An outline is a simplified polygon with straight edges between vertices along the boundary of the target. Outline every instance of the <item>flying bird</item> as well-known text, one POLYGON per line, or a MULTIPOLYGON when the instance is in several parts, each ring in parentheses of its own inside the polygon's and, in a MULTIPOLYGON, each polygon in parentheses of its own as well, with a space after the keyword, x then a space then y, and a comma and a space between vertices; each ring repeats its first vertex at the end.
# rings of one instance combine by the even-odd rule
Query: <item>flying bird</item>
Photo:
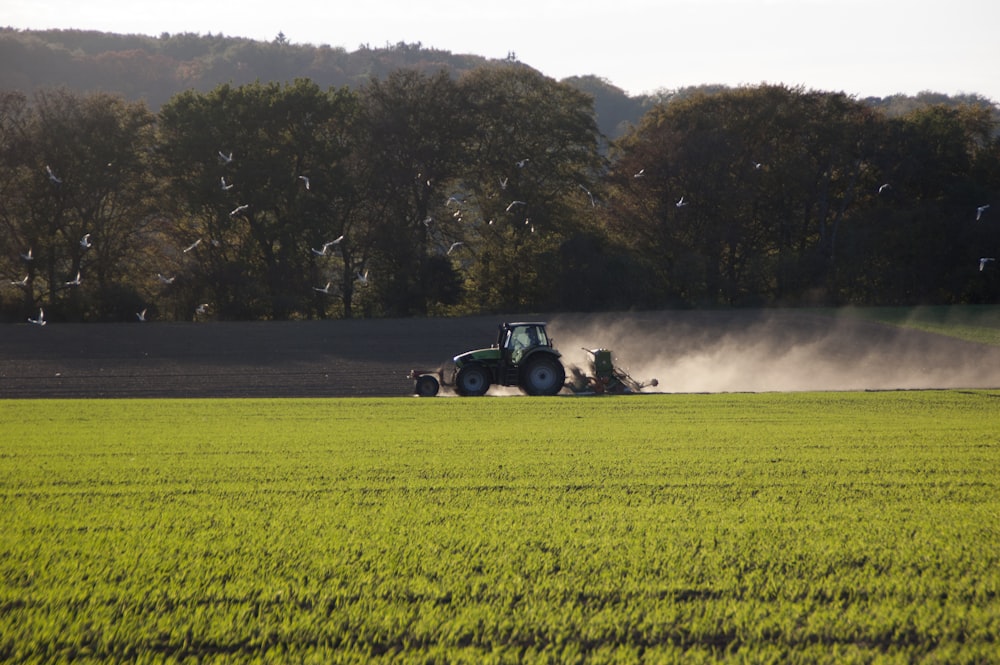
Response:
POLYGON ((881 185, 878 189, 878 194, 882 194, 885 190, 891 188, 890 183, 886 183, 881 185))
POLYGON ((221 189, 227 191, 233 188, 233 184, 227 182, 224 176, 220 177, 221 189))
POLYGON ((979 271, 983 271, 987 263, 995 261, 996 259, 992 257, 984 257, 979 259, 979 271))
POLYGON ((516 166, 519 168, 523 168, 530 160, 529 158, 525 158, 516 162, 516 166))
POLYGON ((364 273, 358 272, 357 274, 357 278, 363 285, 367 285, 369 282, 369 271, 366 269, 364 273))
POLYGON ((26 287, 28 283, 29 279, 29 275, 27 275, 21 280, 10 280, 10 284, 15 286, 26 287))
POLYGON ((589 196, 592 207, 596 207, 595 199, 592 193, 582 184, 577 185, 589 196))
POLYGON ((331 282, 327 282, 325 287, 321 288, 317 287, 313 287, 313 290, 325 294, 330 294, 331 282))
POLYGON ((141 312, 137 312, 136 314, 137 318, 140 322, 145 322, 146 320, 146 315, 147 309, 143 309, 141 312))
POLYGON ((79 270, 76 275, 75 279, 65 282, 65 285, 70 286, 79 286, 81 283, 81 274, 79 270))
POLYGON ((685 206, 689 203, 684 200, 684 196, 680 196, 682 197, 675 203, 675 207, 680 208, 685 206))
POLYGON ((506 189, 508 184, 509 178, 507 177, 498 177, 499 183, 501 187, 501 189, 506 189))
POLYGON ((228 164, 233 161, 233 154, 231 150, 228 155, 223 153, 222 151, 218 151, 218 154, 223 163, 228 164))
POLYGON ((183 253, 188 253, 192 251, 199 246, 202 241, 199 237, 195 242, 183 249, 183 253))
POLYGON ((62 184, 62 179, 56 176, 50 166, 46 165, 45 169, 49 178, 53 183, 58 184, 62 184))
POLYGON ((172 284, 176 278, 174 277, 168 277, 160 273, 157 273, 157 277, 160 282, 166 284, 172 284))
POLYGON ((230 212, 230 216, 235 216, 241 213, 249 208, 249 204, 243 204, 238 206, 230 212))
POLYGON ((762 168, 762 164, 763 163, 754 161, 753 164, 754 169, 756 170, 760 170, 762 168))
POLYGON ((307 176, 303 175, 299 175, 298 178, 303 181, 306 189, 310 191, 310 178, 307 176))
POLYGON ((641 169, 633 175, 633 178, 641 178, 645 176, 644 169, 645 168, 641 169))
POLYGON ((81 248, 88 249, 92 247, 92 244, 90 240, 91 234, 87 233, 81 238, 80 243, 81 248))
POLYGON ((990 204, 985 204, 977 207, 977 211, 976 220, 978 221, 981 219, 982 215, 990 206, 990 204))
POLYGON ((457 242, 452 243, 447 251, 447 254, 450 255, 454 250, 463 245, 465 243, 461 241, 457 241, 457 242))
POLYGON ((32 261, 34 257, 33 256, 33 251, 30 247, 26 254, 24 253, 20 254, 21 258, 26 261, 32 261))
POLYGON ((45 319, 44 310, 40 307, 38 318, 36 319, 29 318, 27 319, 29 323, 41 326, 47 325, 47 321, 45 319))
POLYGON ((506 207, 506 212, 510 212, 516 205, 526 205, 526 201, 514 200, 506 207))
POLYGON ((209 305, 208 303, 202 303, 197 306, 195 310, 196 314, 206 314, 208 309, 209 305))
POLYGON ((321 249, 311 248, 311 250, 315 255, 322 256, 326 255, 327 251, 332 246, 337 245, 344 239, 344 234, 332 241, 329 241, 323 244, 321 249))

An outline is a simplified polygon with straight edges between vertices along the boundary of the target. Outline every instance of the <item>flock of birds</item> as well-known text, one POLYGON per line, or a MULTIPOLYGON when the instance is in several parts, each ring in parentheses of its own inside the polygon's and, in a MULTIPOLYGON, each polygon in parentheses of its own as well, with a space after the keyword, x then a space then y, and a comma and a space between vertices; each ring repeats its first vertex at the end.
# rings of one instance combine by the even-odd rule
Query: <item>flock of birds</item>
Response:
MULTIPOLYGON (((341 236, 322 244, 320 248, 310 248, 312 253, 319 257, 327 256, 331 249, 340 245, 345 236, 341 236)), ((44 308, 40 307, 37 317, 27 319, 28 323, 40 326, 47 325, 44 308)), ((93 247, 92 234, 86 232, 79 241, 82 250, 87 251, 93 247)), ((79 287, 82 283, 82 276, 79 269, 74 278, 64 282, 64 287, 79 287)), ((322 287, 313 287, 313 291, 326 295, 334 294, 332 282, 328 282, 322 287)), ((62 184, 63 180, 57 176, 50 166, 46 164, 45 169, 50 181, 56 185, 62 184)), ((369 271, 365 269, 356 273, 356 280, 363 285, 369 285, 369 271)), ((217 155, 225 166, 234 161, 233 152, 224 153, 220 150, 217 155)), ((976 208, 975 220, 980 222, 991 204, 983 204, 976 208)), ((249 210, 249 204, 239 204, 229 213, 232 218, 249 210)), ((510 213, 517 207, 527 205, 527 201, 513 200, 506 206, 505 212, 510 213)), ((984 271, 987 265, 996 261, 996 257, 980 257, 979 262, 979 271, 984 271)), ((26 275, 22 280, 9 280, 12 286, 28 288, 30 275, 26 275)), ((196 316, 208 314, 210 303, 200 303, 195 309, 196 316)), ((176 278, 157 273, 157 280, 164 285, 173 284, 176 278)), ((221 175, 220 184, 222 190, 229 191, 234 188, 234 184, 221 175)), ((203 242, 200 238, 181 250, 186 254, 195 250, 203 242)), ((450 255, 466 243, 457 240, 449 246, 445 254, 450 255)), ((308 175, 299 175, 297 180, 301 180, 306 190, 311 190, 311 181, 308 175)), ((34 260, 32 247, 20 255, 23 261, 30 262, 34 260)), ((581 183, 579 187, 588 195, 592 206, 596 206, 596 201, 592 193, 581 183)), ((682 208, 690 204, 683 195, 674 203, 677 208, 682 208)), ((147 321, 147 308, 135 313, 139 322, 147 321)), ((444 205, 461 205, 461 199, 451 195, 444 205)), ((877 190, 880 195, 891 188, 890 183, 883 183, 877 190)), ((640 179, 646 176, 644 167, 633 174, 633 178, 640 179)), ((517 168, 524 168, 530 160, 526 158, 515 162, 517 168)), ((507 189, 508 179, 501 177, 499 181, 502 189, 507 189)), ((753 169, 760 170, 764 164, 753 161, 753 169)), ((530 231, 534 233, 534 227, 526 216, 525 224, 530 226, 530 231)), ((428 226, 434 221, 428 216, 423 223, 428 226)), ((453 214, 461 221, 461 208, 453 214)), ((492 218, 488 224, 494 224, 492 218)))

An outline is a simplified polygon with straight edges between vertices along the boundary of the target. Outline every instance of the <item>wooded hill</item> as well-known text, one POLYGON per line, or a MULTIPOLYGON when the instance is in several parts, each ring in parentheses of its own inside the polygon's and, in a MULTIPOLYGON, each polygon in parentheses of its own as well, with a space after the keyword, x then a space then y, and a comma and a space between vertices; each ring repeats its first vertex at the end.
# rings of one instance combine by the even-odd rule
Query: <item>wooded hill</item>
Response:
MULTIPOLYGON (((216 318, 265 319, 604 310, 728 305, 996 303, 1000 296, 1000 144, 996 108, 984 99, 858 100, 844 94, 768 85, 664 91, 641 99, 607 96, 639 105, 642 114, 616 122, 617 136, 600 129, 595 90, 616 90, 593 75, 556 81, 516 60, 470 60, 460 74, 441 65, 450 55, 403 45, 348 54, 336 49, 207 37, 134 38, 134 45, 217 42, 215 60, 194 48, 149 55, 173 63, 158 70, 179 89, 156 108, 111 86, 130 78, 103 67, 104 84, 78 70, 74 89, 54 79, 0 90, 0 317, 10 320, 111 320, 216 318), (345 64, 367 52, 369 69, 339 66, 351 82, 341 85, 275 68, 271 58, 314 63, 319 52, 345 64), (181 61, 192 71, 240 72, 253 81, 214 83, 206 76, 176 79, 181 61), (398 66, 380 59, 403 54, 428 66, 398 66)), ((82 62, 106 62, 71 43, 52 48, 37 35, 8 31, 3 42, 82 62)), ((95 33, 56 33, 110 39, 95 33)))
MULTIPOLYGON (((358 87, 373 77, 381 78, 398 69, 407 68, 430 74, 443 69, 457 77, 496 60, 404 43, 377 46, 361 45, 350 52, 339 46, 291 44, 281 33, 271 42, 212 34, 164 33, 157 37, 76 30, 19 30, 0 27, 0 89, 21 91, 30 94, 36 90, 64 86, 76 92, 114 92, 129 100, 143 100, 155 112, 174 95, 188 89, 207 92, 224 83, 237 85, 259 81, 287 82, 306 77, 322 88, 347 86, 358 87)), ((661 89, 649 94, 630 96, 597 73, 581 73, 563 81, 592 96, 598 128, 607 138, 616 138, 638 122, 645 111, 655 104, 686 99, 692 95, 724 91, 728 88, 707 82, 703 85, 679 89, 661 89)), ((896 117, 928 105, 955 106, 969 104, 993 107, 993 102, 975 94, 950 96, 930 91, 913 96, 898 94, 861 100, 896 117)), ((517 61, 513 52, 505 61, 517 61)))

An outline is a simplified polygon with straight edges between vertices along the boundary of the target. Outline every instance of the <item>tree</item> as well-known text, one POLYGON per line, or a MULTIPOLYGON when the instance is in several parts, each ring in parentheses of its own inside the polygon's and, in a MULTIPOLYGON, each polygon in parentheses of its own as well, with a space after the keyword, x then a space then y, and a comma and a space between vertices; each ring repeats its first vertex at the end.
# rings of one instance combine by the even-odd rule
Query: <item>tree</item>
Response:
POLYGON ((27 275, 25 304, 45 303, 51 315, 74 319, 120 319, 133 315, 124 310, 142 299, 130 281, 133 271, 151 250, 151 231, 155 222, 156 188, 148 161, 152 141, 154 117, 141 103, 128 103, 120 98, 100 93, 82 97, 63 89, 37 93, 30 108, 8 97, 4 167, 18 193, 4 215, 4 223, 13 242, 22 247, 18 256, 31 250, 32 260, 25 260, 27 275))
POLYGON ((360 157, 355 164, 359 190, 366 193, 359 215, 365 219, 367 249, 360 261, 374 276, 367 312, 401 316, 428 313, 433 305, 432 293, 453 298, 451 291, 429 286, 451 282, 447 263, 431 258, 443 256, 452 243, 462 239, 462 227, 457 218, 445 212, 445 201, 464 157, 462 153, 474 120, 455 82, 443 71, 431 76, 412 70, 397 70, 384 81, 373 79, 361 90, 362 108, 358 129, 360 157))
POLYGON ((299 80, 286 86, 254 84, 234 88, 226 84, 207 94, 190 92, 177 96, 161 112, 161 133, 165 163, 164 175, 170 178, 177 207, 177 242, 173 257, 188 286, 184 298, 186 307, 207 298, 215 301, 218 313, 224 317, 285 319, 310 309, 324 315, 327 307, 315 303, 312 287, 324 273, 311 250, 344 233, 345 211, 354 197, 344 173, 349 154, 348 142, 355 97, 345 90, 326 93, 310 82, 299 80))
POLYGON ((467 141, 462 179, 454 187, 462 197, 461 207, 466 227, 466 241, 475 260, 464 267, 467 278, 469 307, 483 306, 508 311, 519 311, 540 306, 558 306, 557 287, 560 279, 559 248, 579 234, 592 232, 595 211, 590 193, 604 163, 599 151, 600 137, 593 114, 592 98, 569 85, 559 83, 517 63, 481 68, 460 79, 461 88, 473 107, 475 129, 467 141))
POLYGON ((638 128, 616 145, 615 167, 607 178, 615 193, 610 226, 642 260, 653 280, 649 301, 697 304, 764 302, 798 299, 829 289, 840 226, 856 202, 867 158, 874 112, 840 94, 806 92, 778 86, 762 86, 693 97, 653 108, 643 119, 638 128))

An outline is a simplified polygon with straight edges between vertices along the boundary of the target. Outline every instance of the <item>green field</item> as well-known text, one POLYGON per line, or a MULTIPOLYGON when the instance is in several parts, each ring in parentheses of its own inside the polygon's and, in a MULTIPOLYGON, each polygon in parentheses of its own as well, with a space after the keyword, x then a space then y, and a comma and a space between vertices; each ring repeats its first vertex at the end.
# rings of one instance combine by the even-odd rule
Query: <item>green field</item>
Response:
POLYGON ((922 391, 918 392, 668 395, 592 398, 1 401, 0 415, 0 661, 245 662, 818 662, 979 663, 1000 661, 1000 391, 922 391))

